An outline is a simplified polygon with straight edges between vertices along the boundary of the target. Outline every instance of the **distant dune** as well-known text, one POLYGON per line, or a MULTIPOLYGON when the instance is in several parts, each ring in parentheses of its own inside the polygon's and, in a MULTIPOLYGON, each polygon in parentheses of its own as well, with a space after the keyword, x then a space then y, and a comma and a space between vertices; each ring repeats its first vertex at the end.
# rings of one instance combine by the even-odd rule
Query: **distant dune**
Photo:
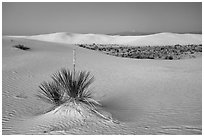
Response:
POLYGON ((173 45, 178 44, 182 45, 193 44, 202 44, 202 35, 200 34, 186 34, 166 33, 160 33, 148 35, 134 36, 126 36, 114 35, 94 34, 80 34, 74 33, 60 32, 58 33, 44 34, 40 35, 26 36, 8 36, 11 37, 16 37, 28 39, 38 40, 42 41, 53 42, 69 44, 94 44, 92 43, 99 44, 117 44, 131 46, 149 46, 147 45, 154 46, 173 45))
MULTIPOLYGON (((131 31, 126 31, 114 33, 110 33, 107 35, 113 35, 128 36, 135 36, 148 35, 160 33, 162 32, 144 32, 133 30, 131 31)), ((178 34, 202 34, 202 31, 195 31, 193 32, 178 32, 178 34)), ((176 33, 175 31, 174 33, 176 33)))

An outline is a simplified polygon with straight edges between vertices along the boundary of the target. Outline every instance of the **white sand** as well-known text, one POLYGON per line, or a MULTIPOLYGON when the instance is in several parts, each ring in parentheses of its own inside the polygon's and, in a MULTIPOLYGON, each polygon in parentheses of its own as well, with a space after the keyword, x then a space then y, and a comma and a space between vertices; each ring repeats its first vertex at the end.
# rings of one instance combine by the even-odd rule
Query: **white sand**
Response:
POLYGON ((202 134, 202 58, 178 60, 144 60, 123 58, 106 55, 98 52, 76 47, 77 57, 77 64, 76 66, 78 70, 88 70, 94 75, 96 80, 93 84, 94 95, 96 99, 100 100, 103 105, 103 112, 107 115, 112 115, 114 119, 120 120, 119 124, 101 118, 88 111, 83 112, 81 117, 74 117, 71 115, 54 114, 51 112, 43 114, 42 112, 52 106, 36 98, 35 95, 39 89, 38 87, 41 82, 49 80, 51 75, 62 67, 72 68, 72 53, 73 45, 52 43, 19 38, 10 38, 4 37, 2 47, 2 74, 3 78, 2 87, 2 117, 3 134, 202 134), (24 51, 11 47, 16 44, 23 44, 32 50, 24 51), (11 39, 15 40, 12 43, 11 39))
POLYGON ((137 36, 123 36, 115 35, 113 36, 101 34, 83 34, 71 33, 61 32, 59 33, 55 33, 38 35, 30 36, 12 36, 14 37, 30 39, 38 40, 43 41, 54 42, 70 44, 94 44, 92 43, 101 44, 117 44, 131 46, 156 46, 171 45, 180 44, 184 45, 189 44, 201 44, 202 42, 202 36, 199 34, 185 34, 165 33, 161 33, 149 35, 137 36))

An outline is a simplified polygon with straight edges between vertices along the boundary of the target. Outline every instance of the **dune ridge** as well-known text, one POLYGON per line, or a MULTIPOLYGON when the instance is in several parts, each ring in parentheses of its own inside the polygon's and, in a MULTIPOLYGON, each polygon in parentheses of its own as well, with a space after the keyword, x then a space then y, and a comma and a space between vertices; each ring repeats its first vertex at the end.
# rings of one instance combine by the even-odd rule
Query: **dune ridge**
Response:
POLYGON ((136 36, 125 36, 115 35, 95 34, 81 34, 75 33, 59 32, 57 33, 45 34, 29 36, 9 36, 7 37, 22 38, 36 40, 51 42, 54 42, 68 44, 94 44, 92 43, 99 44, 116 44, 130 46, 146 46, 150 45, 153 46, 172 45, 179 44, 183 45, 192 44, 201 44, 202 42, 202 35, 198 34, 186 34, 166 33, 168 32, 148 35, 136 36))

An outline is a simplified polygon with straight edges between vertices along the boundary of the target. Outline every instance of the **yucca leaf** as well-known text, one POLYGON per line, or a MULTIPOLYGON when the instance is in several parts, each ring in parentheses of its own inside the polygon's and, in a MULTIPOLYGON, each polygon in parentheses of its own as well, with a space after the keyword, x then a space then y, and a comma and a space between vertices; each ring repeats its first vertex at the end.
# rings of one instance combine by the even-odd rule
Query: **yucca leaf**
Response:
POLYGON ((64 93, 60 91, 60 87, 54 82, 46 83, 48 82, 43 82, 39 87, 41 90, 38 92, 41 93, 36 96, 38 97, 46 102, 53 104, 59 105, 62 104, 63 100, 64 93))

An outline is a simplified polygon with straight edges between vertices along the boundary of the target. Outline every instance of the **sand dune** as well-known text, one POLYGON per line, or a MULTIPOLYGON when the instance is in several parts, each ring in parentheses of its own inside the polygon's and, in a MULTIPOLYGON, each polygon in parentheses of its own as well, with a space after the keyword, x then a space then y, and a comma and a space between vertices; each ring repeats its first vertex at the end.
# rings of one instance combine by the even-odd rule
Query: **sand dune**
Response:
POLYGON ((55 33, 39 35, 29 36, 12 36, 14 37, 30 39, 44 41, 50 42, 54 42, 70 44, 94 44, 92 43, 101 44, 116 44, 132 46, 146 46, 150 45, 151 46, 170 45, 181 44, 181 45, 194 44, 201 44, 202 42, 202 36, 199 34, 185 34, 165 33, 161 33, 148 35, 136 36, 125 36, 113 35, 115 36, 100 34, 81 34, 71 33, 61 32, 59 33, 55 33))
MULTIPOLYGON (((67 43, 84 42, 119 42, 134 43, 134 41, 140 41, 146 43, 145 39, 154 42, 153 39, 157 39, 155 43, 161 40, 162 43, 167 42, 162 38, 168 36, 169 43, 177 34, 159 34, 135 37, 131 36, 126 37, 86 34, 75 34, 58 33, 46 35, 23 37, 4 37, 2 45, 2 104, 2 128, 3 134, 202 134, 202 58, 189 59, 169 61, 170 60, 144 60, 123 58, 111 56, 79 47, 76 48, 77 70, 88 70, 94 75, 96 80, 93 84, 94 96, 103 106, 101 111, 119 121, 119 123, 115 123, 104 119, 88 111, 84 111, 81 116, 77 112, 73 111, 77 117, 73 117, 72 112, 65 115, 62 113, 53 114, 53 111, 46 113, 42 113, 49 109, 51 105, 43 102, 35 97, 38 91, 41 82, 50 80, 51 75, 63 67, 72 68, 72 51, 75 46, 67 43), (32 49, 26 51, 11 47, 16 44, 22 44, 32 49)), ((178 34, 178 38, 172 42, 201 42, 201 36, 188 34, 184 35, 178 34)))

